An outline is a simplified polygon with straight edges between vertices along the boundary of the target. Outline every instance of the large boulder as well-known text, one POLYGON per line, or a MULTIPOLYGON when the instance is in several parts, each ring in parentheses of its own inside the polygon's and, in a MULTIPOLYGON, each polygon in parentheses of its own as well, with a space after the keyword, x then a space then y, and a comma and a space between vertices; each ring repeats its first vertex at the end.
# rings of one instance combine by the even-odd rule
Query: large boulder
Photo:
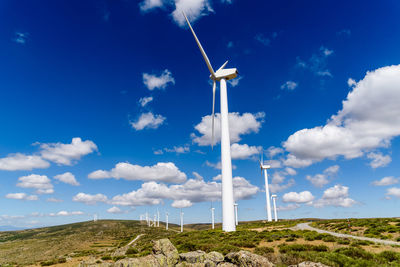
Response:
POLYGON ((296 265, 291 265, 288 267, 331 267, 329 266, 318 262, 304 261, 306 262, 302 262, 296 265))
POLYGON ((224 257, 221 253, 213 251, 208 253, 205 256, 205 260, 211 261, 217 264, 224 261, 224 257))
POLYGON ((180 262, 195 263, 204 263, 206 254, 204 251, 198 250, 196 251, 195 251, 184 253, 179 254, 179 256, 180 262))
POLYGON ((274 264, 270 262, 267 258, 264 257, 247 251, 242 250, 238 252, 232 252, 228 254, 225 256, 225 260, 232 263, 242 267, 270 267, 275 266, 274 264))
POLYGON ((224 262, 222 262, 218 264, 217 267, 238 267, 238 266, 232 263, 224 262))
POLYGON ((148 255, 148 256, 137 258, 130 258, 122 259, 114 263, 114 267, 159 267, 162 265, 160 265, 158 260, 157 257, 156 257, 152 255, 148 255))
POLYGON ((166 266, 170 267, 171 266, 175 266, 178 261, 179 257, 179 255, 178 251, 170 241, 169 239, 161 239, 153 242, 153 252, 157 257, 157 255, 161 255, 165 256, 165 265, 164 262, 160 262, 164 258, 160 257, 159 256, 159 260, 161 266, 166 266))

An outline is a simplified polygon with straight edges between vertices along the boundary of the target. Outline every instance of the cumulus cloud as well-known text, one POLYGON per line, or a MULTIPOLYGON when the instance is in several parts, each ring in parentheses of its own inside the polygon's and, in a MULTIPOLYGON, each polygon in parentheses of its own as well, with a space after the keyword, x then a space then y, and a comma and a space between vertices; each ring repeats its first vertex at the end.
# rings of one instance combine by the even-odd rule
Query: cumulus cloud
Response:
POLYGON ((293 91, 296 87, 297 88, 298 85, 299 84, 293 81, 287 81, 283 84, 282 84, 280 88, 283 90, 293 91))
POLYGON ((338 156, 342 156, 347 159, 351 159, 363 156, 365 153, 378 148, 389 146, 392 139, 400 134, 400 91, 397 86, 400 84, 400 65, 384 67, 367 73, 365 77, 354 86, 343 103, 343 107, 337 114, 332 116, 326 125, 298 131, 290 136, 283 144, 286 150, 290 153, 286 163, 290 166, 307 166, 327 158, 333 159, 338 156))
POLYGON ((300 205, 296 203, 292 203, 290 204, 289 204, 285 206, 279 206, 277 207, 277 211, 289 211, 294 210, 300 208, 300 205))
MULTIPOLYGON (((222 169, 222 166, 220 160, 218 163, 214 163, 207 161, 205 163, 206 166, 211 167, 215 169, 220 170, 222 169)), ((234 171, 237 167, 237 166, 232 164, 232 168, 234 171)))
POLYGON ((149 96, 150 97, 144 97, 139 99, 139 104, 143 107, 147 106, 146 105, 152 101, 153 101, 153 97, 149 96))
POLYGON ((31 174, 31 175, 19 177, 18 180, 17 186, 19 187, 26 188, 32 188, 36 189, 35 193, 40 194, 50 194, 54 193, 53 185, 51 183, 50 179, 46 176, 45 175, 41 175, 31 174))
POLYGON ((104 203, 108 201, 108 198, 104 195, 99 193, 94 195, 84 193, 80 192, 82 193, 79 193, 72 198, 73 201, 78 202, 84 203, 88 205, 93 205, 97 203, 98 202, 102 202, 104 203))
POLYGON ((190 207, 194 204, 191 201, 184 199, 180 200, 176 200, 172 202, 174 203, 171 204, 172 207, 177 208, 185 208, 190 207))
POLYGON ((69 184, 74 186, 78 186, 81 185, 77 181, 74 175, 70 172, 68 172, 54 176, 55 179, 61 181, 61 182, 69 184))
POLYGON ((313 73, 318 76, 325 77, 323 76, 332 77, 332 75, 328 68, 327 67, 327 59, 332 53, 333 55, 333 50, 329 50, 328 48, 321 46, 318 52, 319 53, 315 53, 306 61, 304 61, 299 58, 297 58, 297 67, 309 70, 313 73))
POLYGON ((304 191, 299 193, 295 192, 290 192, 283 195, 283 202, 306 203, 309 203, 313 201, 314 199, 314 197, 311 192, 307 191, 304 191))
POLYGON ((108 213, 117 214, 123 213, 123 211, 119 208, 115 206, 112 207, 107 210, 108 213))
POLYGON ((2 158, 0 158, 0 170, 14 171, 19 170, 30 170, 38 168, 48 168, 50 165, 50 163, 42 159, 40 156, 36 155, 27 155, 19 153, 15 153, 17 154, 10 154, 6 157, 2 158))
POLYGON ((161 115, 155 115, 151 112, 147 112, 149 113, 142 113, 138 119, 138 120, 134 122, 130 121, 131 126, 137 131, 145 129, 156 129, 163 124, 166 118, 161 115))
POLYGON ((323 195, 321 199, 317 200, 314 204, 315 207, 333 206, 342 207, 350 207, 358 203, 354 200, 348 197, 349 193, 348 192, 349 188, 345 186, 340 185, 336 185, 332 187, 325 190, 323 195))
POLYGON ((187 145, 183 146, 175 146, 172 148, 164 148, 164 151, 167 152, 181 154, 186 153, 190 151, 190 147, 187 145))
POLYGON ((260 33, 256 34, 255 39, 255 40, 259 42, 265 46, 269 46, 271 44, 272 40, 276 39, 276 38, 278 34, 275 32, 271 33, 273 34, 268 35, 268 36, 262 33, 260 33))
POLYGON ((390 156, 388 155, 384 155, 381 153, 376 153, 372 152, 367 154, 367 158, 373 160, 370 162, 370 166, 375 169, 375 168, 384 167, 388 165, 392 160, 390 156))
POLYGON ((387 176, 389 177, 385 177, 380 180, 373 181, 372 184, 375 186, 387 186, 399 183, 399 179, 392 176, 387 176))
POLYGON ((52 198, 49 198, 45 201, 49 202, 53 202, 58 203, 59 202, 63 202, 63 200, 61 199, 59 199, 51 197, 52 198))
POLYGON ((81 211, 74 211, 70 212, 66 211, 62 210, 64 211, 60 211, 56 213, 49 213, 48 217, 49 216, 53 217, 58 216, 68 216, 79 215, 83 215, 85 214, 81 211))
POLYGON ((38 196, 36 195, 28 195, 25 193, 10 193, 5 196, 5 197, 9 199, 25 200, 32 201, 38 200, 38 196))
POLYGON ((282 183, 271 183, 269 186, 270 192, 273 193, 277 193, 285 190, 295 185, 295 180, 290 178, 286 184, 282 183))
MULTIPOLYGON (((231 112, 228 117, 229 123, 230 140, 232 144, 241 140, 241 135, 252 133, 252 132, 257 133, 261 127, 261 125, 264 121, 265 113, 261 112, 253 114, 249 113, 244 113, 241 115, 236 112, 231 112)), ((207 115, 202 118, 201 122, 194 127, 200 134, 198 137, 194 132, 191 135, 193 142, 201 146, 211 145, 212 141, 212 119, 211 115, 207 115)), ((216 143, 220 142, 221 136, 220 137, 221 132, 220 113, 216 113, 215 121, 214 138, 214 142, 216 143)))
MULTIPOLYGON (((166 199, 179 201, 186 200, 192 203, 216 201, 221 199, 221 183, 213 181, 211 182, 206 182, 198 177, 195 179, 190 179, 183 184, 179 184, 167 186, 167 185, 161 183, 151 182, 144 183, 138 190, 125 194, 114 196, 110 201, 113 205, 132 206, 155 205, 162 203, 163 199, 166 199)), ((259 191, 258 187, 251 184, 243 177, 233 177, 234 196, 235 200, 246 199, 250 198, 259 191)))
POLYGON ((314 186, 318 187, 322 187, 330 182, 329 179, 331 177, 335 175, 336 175, 339 170, 339 165, 333 165, 324 170, 322 174, 317 174, 313 176, 309 175, 306 176, 306 179, 311 182, 314 186))
POLYGON ((98 150, 96 144, 90 140, 82 141, 82 139, 78 137, 75 137, 70 144, 56 143, 46 143, 40 144, 40 149, 41 149, 40 153, 43 158, 61 165, 71 165, 78 161, 81 157, 91 153, 98 150))
POLYGON ((267 149, 267 155, 272 158, 279 154, 285 153, 283 152, 285 151, 281 148, 272 146, 267 149))
POLYGON ((146 87, 151 91, 155 89, 165 89, 166 87, 169 83, 174 84, 175 84, 175 80, 172 76, 172 74, 169 70, 165 69, 161 74, 160 76, 157 76, 153 74, 143 73, 143 82, 146 87))
POLYGON ((139 4, 140 10, 145 13, 146 12, 148 12, 156 8, 160 8, 163 7, 163 1, 161 0, 145 0, 140 3, 139 4))
POLYGON ((231 145, 231 158, 234 159, 247 159, 252 156, 259 154, 259 152, 261 149, 261 147, 251 146, 250 146, 246 144, 241 144, 235 143, 231 145))
POLYGON ((240 77, 236 77, 235 79, 228 80, 227 82, 233 87, 234 87, 238 86, 241 79, 243 79, 243 76, 238 76, 240 77))
POLYGON ((15 35, 13 41, 19 44, 23 44, 22 45, 26 43, 28 39, 29 35, 29 33, 19 32, 15 32, 15 35))
POLYGON ((175 22, 181 27, 185 26, 186 22, 184 17, 181 12, 185 12, 185 13, 190 21, 193 22, 197 20, 203 16, 207 15, 211 12, 213 12, 213 10, 209 1, 207 0, 174 0, 175 4, 175 9, 172 13, 172 17, 175 22))
POLYGON ((119 162, 114 168, 109 171, 99 170, 93 172, 88 175, 88 178, 93 179, 101 179, 110 178, 131 180, 154 181, 160 181, 172 183, 180 183, 186 181, 186 174, 182 172, 178 169, 174 163, 170 162, 160 162, 152 166, 145 166, 135 165, 125 162, 119 162))
POLYGON ((400 198, 400 188, 396 187, 392 187, 392 188, 387 189, 387 193, 386 194, 388 197, 393 196, 399 198, 400 198))

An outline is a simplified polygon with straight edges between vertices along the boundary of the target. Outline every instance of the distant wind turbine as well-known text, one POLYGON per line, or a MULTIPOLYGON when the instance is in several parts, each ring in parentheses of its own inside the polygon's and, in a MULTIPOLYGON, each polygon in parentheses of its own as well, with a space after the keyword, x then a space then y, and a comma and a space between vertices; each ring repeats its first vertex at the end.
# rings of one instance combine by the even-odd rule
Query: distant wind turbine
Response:
POLYGON ((169 216, 168 212, 165 213, 166 217, 166 230, 168 230, 168 214, 169 216))
POLYGON ((264 172, 265 182, 266 200, 267 218, 268 221, 272 221, 271 209, 270 200, 269 188, 268 179, 267 169, 269 169, 272 167, 269 165, 264 165, 263 156, 263 151, 262 151, 260 163, 261 172, 265 171, 264 172))
POLYGON ((211 213, 212 227, 213 230, 215 228, 214 219, 214 211, 215 209, 212 205, 212 201, 211 204, 211 209, 210 207, 211 213))
POLYGON ((229 61, 226 61, 215 73, 210 62, 193 29, 184 11, 183 14, 191 31, 203 57, 210 72, 210 78, 213 82, 213 93, 212 116, 212 140, 211 145, 213 148, 214 142, 214 118, 215 102, 216 82, 220 81, 220 101, 221 133, 221 154, 222 176, 222 229, 227 232, 236 230, 234 215, 233 183, 232 180, 232 169, 230 145, 229 123, 228 118, 228 109, 227 90, 226 81, 237 77, 238 72, 236 68, 223 69, 229 61))
POLYGON ((238 223, 238 203, 234 203, 235 215, 235 224, 237 227, 238 223))
POLYGON ((277 215, 276 202, 277 195, 275 194, 274 193, 271 197, 273 201, 274 213, 275 222, 276 221, 278 221, 277 215))
POLYGON ((159 227, 160 218, 160 214, 158 208, 157 209, 157 227, 159 227))
POLYGON ((182 212, 182 208, 180 211, 180 222, 181 230, 179 231, 183 232, 183 214, 185 213, 182 212))

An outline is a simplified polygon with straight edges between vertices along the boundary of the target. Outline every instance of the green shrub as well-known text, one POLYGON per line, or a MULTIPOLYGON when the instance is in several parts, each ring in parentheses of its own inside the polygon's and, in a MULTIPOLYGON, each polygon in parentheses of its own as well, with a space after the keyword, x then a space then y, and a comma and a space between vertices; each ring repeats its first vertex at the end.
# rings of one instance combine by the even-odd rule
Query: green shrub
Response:
POLYGON ((259 254, 257 255, 265 256, 270 253, 274 253, 274 249, 271 247, 257 247, 256 249, 255 247, 254 253, 259 254))
POLYGON ((112 259, 110 255, 106 255, 101 258, 103 260, 111 260, 112 259))
POLYGON ((400 260, 399 253, 398 253, 391 251, 384 251, 380 253, 379 252, 378 256, 385 259, 385 261, 390 262, 391 262, 395 261, 400 260))
POLYGON ((126 254, 137 254, 139 252, 136 248, 132 247, 130 247, 126 252, 126 254))

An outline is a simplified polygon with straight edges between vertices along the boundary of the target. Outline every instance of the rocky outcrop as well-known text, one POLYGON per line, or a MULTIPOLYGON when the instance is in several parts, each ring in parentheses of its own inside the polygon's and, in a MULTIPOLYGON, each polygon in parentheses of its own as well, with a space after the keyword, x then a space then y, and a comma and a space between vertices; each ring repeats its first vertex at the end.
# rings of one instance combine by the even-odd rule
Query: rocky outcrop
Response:
MULTIPOLYGON (((168 239, 162 239, 153 242, 153 253, 144 257, 134 258, 125 258, 112 263, 93 258, 86 261, 82 261, 79 265, 79 267, 170 267, 174 266, 179 267, 271 267, 275 265, 266 258, 262 256, 246 251, 233 252, 228 254, 224 257, 220 252, 213 252, 207 253, 200 250, 179 254, 178 251, 168 239)), ((289 267, 330 267, 321 263, 307 262, 303 262, 296 265, 292 265, 289 267)))
POLYGON ((296 265, 291 265, 288 267, 331 267, 329 266, 318 262, 317 264, 316 262, 304 261, 306 262, 302 262, 296 265))
POLYGON ((269 262, 270 261, 266 258, 262 256, 248 252, 249 251, 240 250, 242 251, 236 252, 232 252, 228 254, 225 256, 225 260, 238 266, 248 267, 270 267, 275 266, 273 263, 269 262))

